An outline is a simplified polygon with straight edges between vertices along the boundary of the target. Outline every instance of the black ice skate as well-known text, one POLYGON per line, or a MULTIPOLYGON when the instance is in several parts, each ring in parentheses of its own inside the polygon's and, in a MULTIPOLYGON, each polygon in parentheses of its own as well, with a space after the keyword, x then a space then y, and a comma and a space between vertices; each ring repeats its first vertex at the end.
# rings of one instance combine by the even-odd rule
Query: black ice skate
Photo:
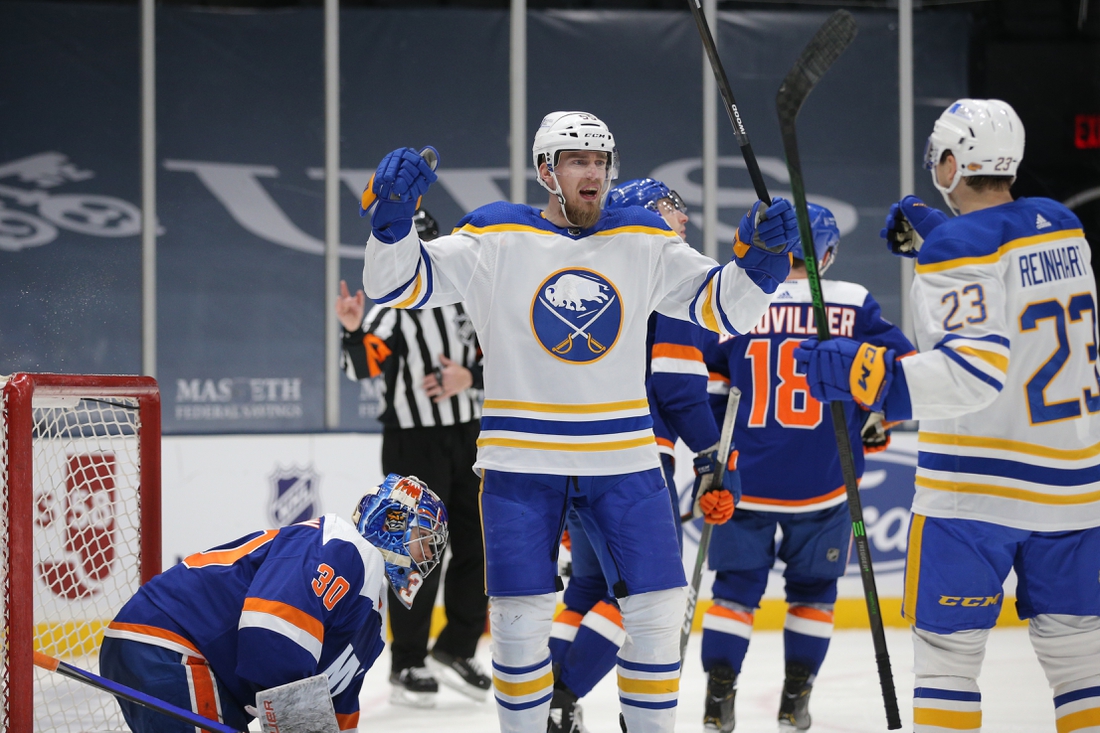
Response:
POLYGON ((553 691, 548 720, 547 733, 587 733, 582 721, 582 710, 577 701, 578 697, 566 687, 557 683, 553 691))
POLYGON ((428 667, 438 678, 443 684, 477 701, 485 701, 491 686, 491 680, 481 669, 474 658, 460 658, 441 650, 433 649, 426 660, 428 667))
POLYGON ((735 724, 734 707, 736 692, 736 683, 737 675, 730 667, 722 666, 715 666, 708 674, 708 680, 704 711, 703 726, 705 730, 714 730, 728 733, 734 730, 735 724))
POLYGON ((809 700, 812 689, 811 679, 812 674, 808 666, 795 662, 789 662, 786 666, 786 674, 778 717, 779 731, 800 730, 808 730, 811 726, 811 717, 808 710, 809 700))
POLYGON ((392 687, 390 699, 391 703, 397 705, 408 705, 425 708, 435 706, 438 689, 438 685, 436 680, 425 667, 410 667, 397 671, 392 671, 390 677, 392 687))

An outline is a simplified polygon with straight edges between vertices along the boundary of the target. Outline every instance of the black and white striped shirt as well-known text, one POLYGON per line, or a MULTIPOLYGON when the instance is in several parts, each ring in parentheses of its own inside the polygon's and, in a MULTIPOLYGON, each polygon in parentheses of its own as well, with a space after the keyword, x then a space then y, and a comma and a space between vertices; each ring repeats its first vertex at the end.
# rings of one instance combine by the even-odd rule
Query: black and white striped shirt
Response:
POLYGON ((385 386, 385 407, 379 419, 384 426, 405 428, 454 425, 479 419, 481 415, 482 387, 480 352, 472 322, 460 303, 426 310, 405 310, 374 306, 365 317, 362 328, 343 334, 343 368, 351 379, 381 378, 385 386), (439 353, 471 370, 475 386, 438 403, 434 402, 421 388, 424 377, 440 366, 439 353))

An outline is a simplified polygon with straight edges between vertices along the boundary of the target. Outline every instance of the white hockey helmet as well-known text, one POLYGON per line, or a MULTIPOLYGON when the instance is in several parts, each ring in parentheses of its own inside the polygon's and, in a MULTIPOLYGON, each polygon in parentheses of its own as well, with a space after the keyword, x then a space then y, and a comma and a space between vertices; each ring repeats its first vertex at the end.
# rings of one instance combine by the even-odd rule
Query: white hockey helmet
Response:
POLYGON ((538 182, 552 194, 557 195, 564 211, 565 202, 557 178, 556 167, 560 153, 564 151, 580 151, 593 150, 606 152, 608 156, 605 181, 601 192, 600 205, 603 206, 612 181, 618 177, 619 159, 614 138, 607 125, 594 115, 578 111, 558 111, 545 115, 535 135, 532 150, 532 156, 538 182), (547 164, 553 183, 553 188, 538 175, 539 167, 543 161, 547 164))
POLYGON ((932 173, 934 184, 947 201, 949 194, 954 191, 962 177, 979 176, 995 176, 1014 177, 1024 153, 1025 135, 1022 123, 1010 104, 1000 100, 960 99, 947 108, 937 121, 925 147, 924 164, 932 173), (956 173, 950 184, 944 188, 936 178, 935 167, 945 151, 950 151, 956 159, 956 173))

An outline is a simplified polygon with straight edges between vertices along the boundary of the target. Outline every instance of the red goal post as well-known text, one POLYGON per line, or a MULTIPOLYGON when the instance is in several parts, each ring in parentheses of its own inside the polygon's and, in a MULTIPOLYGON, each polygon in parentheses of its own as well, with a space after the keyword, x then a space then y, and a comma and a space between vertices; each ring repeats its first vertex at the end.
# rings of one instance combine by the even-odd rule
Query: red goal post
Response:
POLYGON ((161 406, 157 382, 151 377, 17 373, 0 379, 0 699, 0 733, 123 729, 115 700, 67 680, 59 680, 32 666, 32 651, 38 650, 56 657, 81 660, 93 667, 103 628, 138 587, 161 570, 160 493, 161 406))

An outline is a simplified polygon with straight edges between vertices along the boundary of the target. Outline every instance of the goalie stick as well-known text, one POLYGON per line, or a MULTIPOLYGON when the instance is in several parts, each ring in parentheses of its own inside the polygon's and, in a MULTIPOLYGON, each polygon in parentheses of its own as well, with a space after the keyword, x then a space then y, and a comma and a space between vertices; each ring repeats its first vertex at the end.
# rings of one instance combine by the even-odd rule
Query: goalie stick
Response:
POLYGON ((99 676, 39 652, 35 651, 33 655, 34 665, 60 674, 120 698, 133 702, 200 729, 217 733, 242 733, 235 729, 136 690, 127 686, 99 676))
MULTIPOLYGON (((782 138, 802 242, 812 242, 812 237, 798 150, 795 122, 800 109, 813 88, 855 37, 857 30, 855 21, 848 11, 838 10, 829 16, 804 49, 778 90, 776 102, 782 138)), ((889 730, 902 728, 898 707, 864 521, 847 421, 842 403, 834 401, 830 405, 869 619, 889 730)), ((816 257, 810 256, 805 261, 818 339, 824 341, 830 338, 816 257)))
MULTIPOLYGON (((691 583, 688 587, 687 606, 681 630, 680 645, 680 663, 682 672, 688 641, 693 624, 703 568, 707 555, 714 525, 705 522, 701 533, 691 583)), ((718 461, 707 490, 717 490, 721 488, 727 465, 741 392, 737 387, 731 387, 728 398, 716 456, 722 457, 718 461)), ((700 486, 700 494, 704 490, 700 486)))

